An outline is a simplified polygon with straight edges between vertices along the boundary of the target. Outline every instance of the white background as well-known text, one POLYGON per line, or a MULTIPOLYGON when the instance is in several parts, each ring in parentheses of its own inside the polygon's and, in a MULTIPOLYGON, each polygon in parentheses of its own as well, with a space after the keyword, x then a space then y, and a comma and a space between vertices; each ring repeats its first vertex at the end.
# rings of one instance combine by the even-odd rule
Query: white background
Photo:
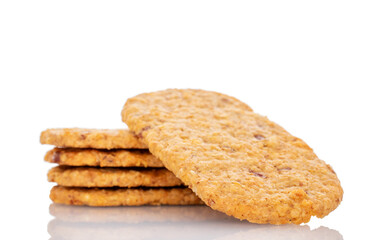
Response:
POLYGON ((48 213, 50 184, 46 181, 46 172, 52 165, 43 162, 43 155, 52 147, 39 145, 39 133, 46 128, 64 127, 111 128, 125 127, 120 118, 120 111, 126 99, 139 93, 170 88, 198 88, 217 91, 234 96, 249 104, 256 112, 265 115, 308 143, 321 159, 332 165, 341 180, 345 198, 339 208, 323 219, 313 218, 308 225, 313 229, 322 225, 340 232, 344 239, 383 238, 385 234, 387 158, 386 154, 387 136, 386 96, 387 66, 387 1, 208 1, 84 1, 80 0, 54 1, 4 1, 0 2, 0 77, 1 201, 1 239, 25 237, 48 240, 47 225, 52 218, 48 213))

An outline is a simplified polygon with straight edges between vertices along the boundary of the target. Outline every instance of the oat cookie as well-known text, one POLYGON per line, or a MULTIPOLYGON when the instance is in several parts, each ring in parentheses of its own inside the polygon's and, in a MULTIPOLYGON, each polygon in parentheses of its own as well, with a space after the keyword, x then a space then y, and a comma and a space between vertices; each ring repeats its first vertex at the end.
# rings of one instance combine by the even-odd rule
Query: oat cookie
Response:
POLYGON ((142 136, 142 140, 148 145, 150 152, 160 159, 164 165, 187 185, 210 207, 240 219, 246 219, 251 222, 279 224, 292 223, 298 224, 309 221, 311 216, 324 217, 336 208, 342 200, 343 191, 336 175, 332 168, 316 156, 311 148, 299 138, 293 136, 277 124, 260 115, 244 109, 238 101, 221 94, 196 90, 168 90, 144 94, 128 99, 122 112, 123 121, 136 133, 142 136))
POLYGON ((162 162, 151 154, 150 154, 148 150, 116 150, 88 149, 66 148, 54 148, 46 153, 45 157, 45 161, 53 163, 57 163, 61 165, 76 166, 88 166, 111 167, 163 167, 162 162))
POLYGON ((126 129, 95 129, 73 128, 59 128, 57 129, 48 129, 42 132, 40 138, 40 142, 43 144, 47 144, 54 145, 58 147, 83 148, 111 149, 145 149, 146 147, 133 133, 126 129))
POLYGON ((51 190, 50 197, 53 202, 70 205, 106 206, 128 206, 151 205, 189 205, 204 204, 189 188, 161 188, 141 189, 119 188, 115 189, 107 188, 82 188, 70 187, 54 186, 51 190))
POLYGON ((142 170, 138 169, 114 168, 75 167, 59 166, 51 169, 48 173, 48 180, 51 182, 55 182, 59 185, 73 187, 136 187, 140 186, 153 187, 162 187, 181 186, 182 182, 177 178, 175 177, 173 173, 164 168, 156 169, 150 169, 142 170))

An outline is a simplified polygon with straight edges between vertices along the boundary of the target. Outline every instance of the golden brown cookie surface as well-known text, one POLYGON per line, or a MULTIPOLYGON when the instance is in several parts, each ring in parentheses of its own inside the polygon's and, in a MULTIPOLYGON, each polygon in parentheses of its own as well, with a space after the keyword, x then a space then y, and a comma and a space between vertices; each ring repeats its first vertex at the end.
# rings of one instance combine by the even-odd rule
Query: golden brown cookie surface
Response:
POLYGON ((59 128, 55 129, 48 129, 42 132, 40 138, 40 142, 43 144, 47 144, 54 145, 58 147, 77 148, 85 148, 108 149, 145 149, 146 147, 133 133, 126 129, 95 129, 73 128, 59 128))
POLYGON ((51 190, 50 197, 53 202, 62 204, 71 205, 105 206, 128 206, 151 205, 191 205, 204 204, 189 188, 164 188, 142 189, 115 188, 111 189, 107 188, 74 188, 70 187, 54 186, 51 190))
POLYGON ((331 167, 317 157, 311 148, 300 139, 293 136, 278 125, 264 117, 245 108, 234 99, 217 93, 189 90, 169 90, 144 94, 128 99, 122 112, 123 121, 148 145, 150 152, 160 159, 164 165, 187 185, 210 207, 241 219, 246 219, 251 222, 279 224, 308 222, 311 216, 324 217, 338 206, 342 199, 343 192, 338 179, 331 167))
POLYGON ((65 148, 54 148, 46 153, 45 157, 45 161, 53 163, 57 163, 61 165, 76 166, 88 166, 111 167, 164 167, 160 160, 155 157, 146 150, 109 150, 87 149, 65 148))
POLYGON ((140 186, 153 187, 162 187, 181 186, 182 182, 177 178, 175 177, 173 173, 164 168, 156 169, 137 170, 121 168, 105 168, 83 167, 75 167, 59 166, 51 169, 48 173, 48 180, 51 182, 55 182, 62 186, 77 187, 136 187, 140 186))

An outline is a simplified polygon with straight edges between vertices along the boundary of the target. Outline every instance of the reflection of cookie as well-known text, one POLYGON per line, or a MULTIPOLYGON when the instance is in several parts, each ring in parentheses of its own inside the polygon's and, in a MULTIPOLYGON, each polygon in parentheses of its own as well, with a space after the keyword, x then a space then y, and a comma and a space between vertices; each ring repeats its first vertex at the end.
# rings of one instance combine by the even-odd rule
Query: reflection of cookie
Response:
POLYGON ((140 186, 153 187, 164 187, 179 186, 183 184, 179 179, 175 177, 173 173, 164 168, 156 169, 137 170, 121 168, 104 168, 82 167, 75 167, 59 166, 51 169, 48 173, 48 180, 51 182, 55 182, 62 186, 77 187, 136 187, 140 186))
POLYGON ((128 206, 151 205, 190 205, 203 204, 201 200, 188 188, 161 188, 141 189, 119 188, 77 188, 56 186, 51 189, 50 197, 53 202, 70 205, 108 206, 128 206))
POLYGON ((225 226, 217 221, 209 222, 205 221, 197 222, 167 222, 151 223, 137 224, 115 223, 78 223, 62 221, 58 219, 53 219, 48 223, 47 230, 51 237, 50 240, 83 240, 87 239, 100 240, 125 240, 129 239, 142 240, 182 240, 212 239, 216 237, 227 235, 228 232, 240 232, 239 228, 230 224, 225 226))
POLYGON ((77 206, 77 207, 58 204, 55 203, 50 205, 49 211, 51 215, 60 220, 68 222, 87 223, 145 223, 143 222, 151 223, 174 222, 187 222, 208 221, 212 220, 216 221, 235 220, 235 218, 230 217, 223 213, 213 210, 207 206, 203 205, 197 206, 144 206, 132 208, 133 207, 123 208, 112 207, 98 208, 93 208, 85 206, 77 206))
POLYGON ((47 129, 41 133, 40 140, 42 144, 47 144, 54 145, 60 147, 85 148, 110 149, 145 149, 146 147, 135 135, 128 130, 124 129, 93 129, 71 128, 64 128, 62 129, 47 129))
POLYGON ((214 209, 221 211, 238 218, 258 223, 271 223, 275 224, 308 222, 311 216, 323 217, 336 208, 341 201, 343 192, 338 179, 331 167, 317 157, 309 146, 299 139, 291 135, 278 125, 259 115, 247 110, 240 108, 240 104, 233 99, 216 93, 190 90, 169 90, 139 95, 128 100, 122 112, 123 121, 143 139, 152 153, 162 161, 164 165, 186 184, 192 188, 205 203, 214 209))
POLYGON ((260 239, 264 239, 287 240, 291 239, 304 240, 343 240, 342 235, 338 231, 322 226, 312 230, 310 228, 308 225, 302 225, 302 226, 291 224, 280 226, 266 225, 260 228, 252 228, 245 231, 236 231, 225 236, 212 239, 215 240, 234 240, 238 239, 249 240, 256 240, 258 235, 260 239))
MULTIPOLYGON (((154 223, 132 224, 116 222, 95 223, 85 222, 70 222, 57 219, 51 220, 46 228, 53 240, 58 239, 62 240, 69 239, 73 240, 82 239, 89 239, 98 240, 102 239, 117 240, 126 240, 130 235, 130 239, 153 240, 156 235, 158 240, 168 240, 183 239, 187 240, 198 239, 231 240, 262 240, 266 239, 285 240, 293 239, 302 240, 343 240, 342 236, 338 231, 321 226, 313 230, 307 225, 300 226, 291 224, 282 226, 264 225, 259 225, 253 224, 243 221, 223 221, 219 220, 211 221, 207 221, 175 222, 171 224, 166 217, 164 222, 154 223)), ((89 219, 93 219, 94 215, 89 215, 89 219)))
POLYGON ((163 167, 163 164, 147 150, 105 150, 87 149, 65 148, 55 148, 47 152, 45 156, 45 161, 53 163, 57 163, 61 165, 78 166, 88 166, 111 167, 163 167))

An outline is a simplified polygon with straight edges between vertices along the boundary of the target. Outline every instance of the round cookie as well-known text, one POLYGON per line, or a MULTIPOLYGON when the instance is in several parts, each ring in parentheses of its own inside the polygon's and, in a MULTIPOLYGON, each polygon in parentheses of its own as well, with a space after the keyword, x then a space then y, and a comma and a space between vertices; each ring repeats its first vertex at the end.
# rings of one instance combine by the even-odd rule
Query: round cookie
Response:
POLYGON ((56 203, 71 205, 105 206, 129 206, 152 205, 191 205, 204 204, 189 188, 164 188, 142 189, 118 188, 119 189, 99 188, 83 188, 69 187, 55 186, 51 189, 50 196, 51 200, 56 203))
POLYGON ((148 145, 150 152, 160 159, 164 165, 187 185, 210 207, 240 219, 245 219, 251 222, 279 224, 292 223, 298 224, 309 221, 311 216, 324 217, 336 208, 342 200, 343 191, 336 175, 332 168, 316 156, 311 148, 300 139, 291 135, 280 126, 260 115, 252 112, 237 100, 222 94, 200 90, 168 90, 142 94, 127 100, 122 112, 123 121, 136 133, 142 136, 142 140, 148 145))
POLYGON ((126 129, 95 129, 73 128, 59 128, 55 129, 48 129, 42 132, 40 138, 40 142, 43 144, 47 144, 54 145, 58 147, 77 148, 85 148, 108 149, 146 149, 147 147, 140 141, 138 137, 128 130, 126 129))
POLYGON ((173 173, 164 168, 158 169, 137 170, 121 168, 105 168, 83 167, 76 167, 58 166, 51 169, 48 173, 48 180, 62 186, 77 187, 137 187, 141 186, 152 187, 164 187, 181 186, 182 182, 172 174, 173 173))
POLYGON ((57 163, 61 165, 76 166, 87 166, 110 167, 163 167, 162 162, 151 154, 150 154, 148 150, 102 150, 94 149, 60 148, 54 148, 46 153, 44 160, 51 163, 57 163))

